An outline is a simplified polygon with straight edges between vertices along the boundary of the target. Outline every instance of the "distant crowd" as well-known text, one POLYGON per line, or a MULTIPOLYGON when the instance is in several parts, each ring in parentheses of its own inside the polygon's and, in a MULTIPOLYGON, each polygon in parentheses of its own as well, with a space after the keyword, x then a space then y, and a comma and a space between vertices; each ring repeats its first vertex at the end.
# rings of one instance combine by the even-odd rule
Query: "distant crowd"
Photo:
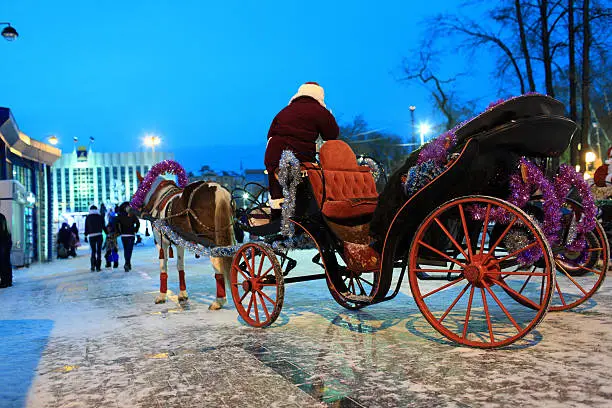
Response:
MULTIPOLYGON (((127 201, 120 205, 107 209, 105 205, 101 204, 99 210, 96 205, 91 206, 85 221, 84 241, 89 243, 91 250, 91 271, 101 271, 102 265, 102 249, 104 249, 105 268, 117 268, 119 264, 119 255, 118 238, 120 238, 123 247, 124 269, 128 273, 131 269, 131 258, 134 245, 140 243, 141 239, 138 233, 140 226, 140 222, 138 218, 133 212, 127 201)), ((70 227, 68 223, 63 223, 57 234, 57 258, 62 259, 70 257, 76 257, 76 248, 81 245, 78 227, 75 222, 70 227)))

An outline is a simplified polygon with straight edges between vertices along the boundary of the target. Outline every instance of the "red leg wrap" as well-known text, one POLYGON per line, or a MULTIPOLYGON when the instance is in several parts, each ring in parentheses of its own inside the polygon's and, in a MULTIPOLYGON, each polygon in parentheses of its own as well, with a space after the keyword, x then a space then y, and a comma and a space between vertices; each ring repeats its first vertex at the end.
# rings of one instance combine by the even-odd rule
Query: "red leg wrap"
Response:
POLYGON ((226 296, 225 285, 224 278, 223 274, 215 274, 216 284, 216 296, 219 298, 225 298, 226 296))
POLYGON ((166 293, 167 291, 167 284, 168 274, 166 273, 160 273, 160 292, 162 293, 166 293))
POLYGON ((169 250, 169 256, 167 257, 171 258, 174 258, 173 249, 170 245, 169 250))
POLYGON ((182 291, 186 290, 185 273, 185 271, 181 270, 177 273, 179 273, 179 286, 181 291, 182 291))
POLYGON ((162 248, 160 248, 159 251, 159 259, 164 259, 164 252, 162 248))

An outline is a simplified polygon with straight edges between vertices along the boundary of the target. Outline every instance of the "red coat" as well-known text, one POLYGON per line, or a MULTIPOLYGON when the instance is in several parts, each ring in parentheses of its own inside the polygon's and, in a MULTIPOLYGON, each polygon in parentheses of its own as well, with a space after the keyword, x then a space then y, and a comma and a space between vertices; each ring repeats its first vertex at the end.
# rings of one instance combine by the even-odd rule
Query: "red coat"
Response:
POLYGON ((339 135, 339 129, 335 119, 329 111, 313 98, 304 96, 296 99, 278 113, 272 122, 268 135, 268 142, 264 162, 267 169, 277 169, 282 152, 287 149, 293 151, 298 159, 302 162, 315 161, 316 141, 319 135, 325 140, 337 139, 339 135))

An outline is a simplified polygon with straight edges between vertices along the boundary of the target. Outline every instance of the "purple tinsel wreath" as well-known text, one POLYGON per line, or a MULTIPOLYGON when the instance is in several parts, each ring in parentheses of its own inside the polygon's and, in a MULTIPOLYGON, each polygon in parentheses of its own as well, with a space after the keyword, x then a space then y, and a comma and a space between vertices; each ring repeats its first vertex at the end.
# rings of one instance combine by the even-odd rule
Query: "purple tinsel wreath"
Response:
POLYGON ((583 211, 581 217, 576 226, 577 237, 567 245, 567 249, 571 251, 584 251, 587 244, 585 234, 591 231, 595 228, 596 224, 597 207, 595 205, 593 196, 588 185, 582 176, 575 169, 568 165, 564 164, 560 166, 558 175, 555 178, 555 187, 557 196, 561 204, 564 203, 571 187, 575 187, 581 199, 583 211))
MULTIPOLYGON (((548 180, 540 169, 534 164, 522 157, 519 163, 522 170, 524 170, 525 182, 520 174, 513 174, 510 178, 510 186, 511 194, 507 201, 515 205, 520 208, 524 208, 533 193, 537 188, 541 191, 544 199, 543 209, 544 213, 544 218, 542 229, 548 241, 552 245, 557 244, 559 239, 559 232, 561 229, 561 203, 558 199, 554 185, 548 180)), ((518 256, 520 264, 531 264, 539 259, 542 255, 541 250, 537 247, 533 247, 520 253, 518 256)), ((510 222, 510 214, 502 208, 493 208, 489 214, 490 219, 500 223, 505 224, 510 222)), ((474 207, 469 209, 474 220, 479 220, 484 219, 486 209, 483 207, 474 207)))
POLYGON ((178 186, 183 189, 188 183, 188 179, 184 168, 177 162, 173 160, 164 160, 152 166, 140 184, 130 203, 130 206, 137 209, 142 207, 147 194, 150 190, 153 183, 158 176, 168 173, 176 175, 178 179, 178 186))
POLYGON ((440 135, 424 146, 420 152, 417 160, 417 164, 422 164, 428 161, 433 161, 436 165, 440 166, 444 165, 447 161, 448 150, 455 145, 457 141, 454 130, 450 130, 440 135))

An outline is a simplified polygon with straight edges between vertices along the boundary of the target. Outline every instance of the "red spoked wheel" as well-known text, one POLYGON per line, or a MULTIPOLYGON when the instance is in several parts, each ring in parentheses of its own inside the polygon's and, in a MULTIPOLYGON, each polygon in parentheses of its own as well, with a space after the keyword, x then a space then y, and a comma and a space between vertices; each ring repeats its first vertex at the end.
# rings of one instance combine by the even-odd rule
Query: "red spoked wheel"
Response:
POLYGON ((336 287, 332 286, 328 278, 326 281, 331 294, 336 302, 348 310, 358 310, 366 306, 371 303, 374 290, 380 275, 379 271, 359 272, 352 271, 345 267, 338 267, 338 274, 343 282, 336 287))
POLYGON ((527 214, 517 207, 503 200, 485 196, 466 196, 447 202, 428 215, 416 231, 409 251, 409 278, 412 293, 421 312, 431 325, 444 336, 460 344, 482 348, 502 347, 513 343, 528 334, 543 318, 551 301, 554 284, 553 255, 543 233, 527 214), (419 279, 427 275, 429 280, 419 279), (441 280, 430 280, 439 276, 441 280))
POLYGON ((581 253, 573 253, 566 250, 555 255, 556 273, 555 291, 550 309, 552 311, 561 311, 573 308, 581 304, 591 297, 597 291, 604 281, 607 272, 609 261, 609 245, 607 237, 602 225, 598 222, 594 230, 585 235, 587 245, 581 253))
POLYGON ((282 270, 276 256, 273 251, 268 245, 260 243, 247 243, 241 247, 234 256, 230 274, 230 284, 233 301, 239 314, 248 325, 255 327, 266 327, 273 323, 279 315, 282 308, 284 297, 284 283, 282 270))

